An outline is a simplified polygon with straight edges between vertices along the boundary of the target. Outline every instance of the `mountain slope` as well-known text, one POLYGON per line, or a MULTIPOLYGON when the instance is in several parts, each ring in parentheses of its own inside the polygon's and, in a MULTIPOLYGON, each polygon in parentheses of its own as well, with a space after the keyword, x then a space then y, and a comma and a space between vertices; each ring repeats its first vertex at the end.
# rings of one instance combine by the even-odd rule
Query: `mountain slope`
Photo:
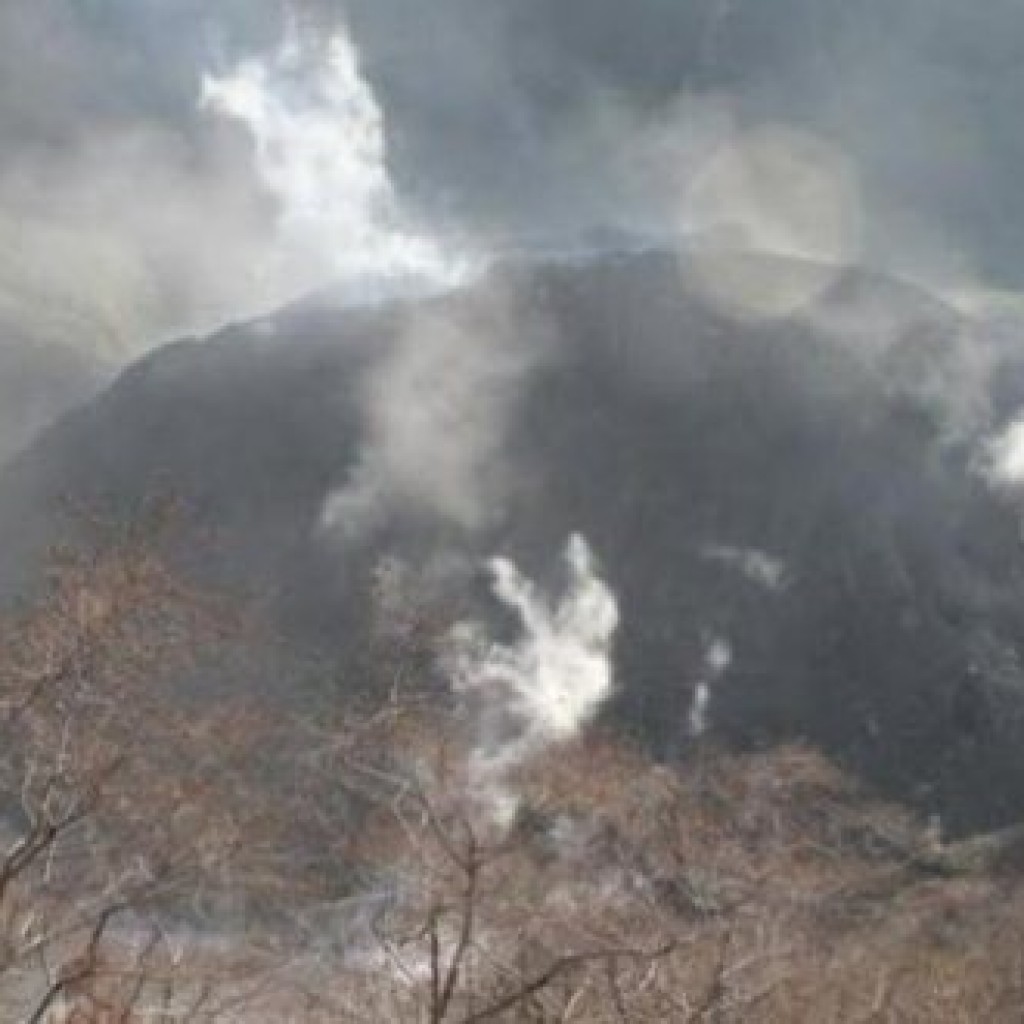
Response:
POLYGON ((622 692, 611 713, 665 757, 690 750, 695 687, 709 686, 711 727, 745 744, 806 735, 898 796, 945 815, 955 831, 1012 820, 1024 790, 1024 678, 1014 653, 1024 638, 1024 567, 1015 510, 991 494, 972 466, 980 436, 1024 403, 1024 369, 1007 354, 990 353, 983 373, 970 325, 922 292, 857 271, 846 272, 802 314, 766 323, 738 317, 709 301, 689 260, 667 252, 498 266, 484 280, 450 295, 353 312, 313 299, 260 323, 232 328, 206 341, 170 345, 130 368, 107 393, 51 430, 0 478, 0 545, 8 553, 7 592, 25 585, 44 546, 69 530, 56 506, 68 494, 128 515, 157 490, 181 497, 196 525, 217 532, 212 546, 178 552, 195 573, 266 597, 288 633, 354 666, 374 626, 369 595, 384 556, 403 565, 444 602, 485 603, 474 567, 482 556, 501 551, 544 580, 571 530, 588 537, 619 597, 624 618, 617 658, 622 692), (325 500, 333 492, 334 526, 322 526, 325 500))

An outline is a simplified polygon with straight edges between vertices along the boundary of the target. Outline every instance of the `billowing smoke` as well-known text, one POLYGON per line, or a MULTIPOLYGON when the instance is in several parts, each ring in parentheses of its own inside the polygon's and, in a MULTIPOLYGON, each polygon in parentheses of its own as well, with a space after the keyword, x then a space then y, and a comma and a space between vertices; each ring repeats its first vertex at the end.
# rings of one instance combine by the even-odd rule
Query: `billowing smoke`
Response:
POLYGON ((458 265, 412 226, 398 199, 388 173, 384 114, 360 71, 357 53, 346 31, 340 25, 326 42, 304 37, 294 24, 276 54, 244 60, 225 76, 206 76, 202 88, 202 106, 243 124, 253 139, 257 176, 277 203, 278 243, 254 269, 270 296, 287 290, 298 293, 329 283, 340 283, 350 295, 362 298, 400 286, 442 284, 457 276, 458 265))
MULTIPOLYGON (((432 243, 438 223, 469 240, 545 237, 557 245, 596 225, 663 231, 701 230, 742 249, 809 255, 826 265, 856 258, 923 278, 1019 283, 1017 156, 1013 142, 1022 93, 1012 69, 1021 34, 1019 5, 908 4, 895 19, 879 1, 783 0, 772 6, 693 0, 645 5, 643 11, 589 0, 495 2, 386 0, 226 0, 222 3, 111 0, 101 5, 14 0, 0 10, 0 256, 0 300, 5 328, 125 358, 173 334, 245 317, 336 276, 448 279, 451 246, 432 243), (299 12, 280 44, 287 8, 299 12)), ((760 315, 792 309, 832 278, 828 269, 773 267, 724 257, 721 246, 706 266, 708 288, 734 308, 760 315)))
POLYGON ((490 563, 495 597, 516 616, 522 634, 509 643, 492 640, 482 625, 461 623, 452 634, 448 663, 453 689, 464 704, 479 738, 470 765, 470 784, 503 815, 515 807, 503 786, 508 772, 548 747, 574 739, 593 718, 614 690, 613 643, 620 618, 615 594, 599 576, 594 556, 582 535, 571 536, 564 556, 568 575, 564 594, 554 599, 541 591, 507 559, 497 558, 490 563))

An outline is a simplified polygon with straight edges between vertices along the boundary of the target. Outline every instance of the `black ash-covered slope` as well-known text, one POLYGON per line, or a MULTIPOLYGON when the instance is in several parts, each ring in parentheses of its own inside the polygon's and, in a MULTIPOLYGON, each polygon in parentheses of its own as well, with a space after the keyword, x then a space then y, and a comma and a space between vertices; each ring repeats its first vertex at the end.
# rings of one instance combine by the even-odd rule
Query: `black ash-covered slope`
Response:
MULTIPOLYGON (((50 431, 0 479, 0 550, 6 551, 8 591, 67 525, 57 507, 67 494, 128 514, 153 492, 177 494, 198 526, 216 528, 218 538, 190 568, 268 597, 289 633, 348 658, 364 642, 369 571, 385 553, 424 565, 437 552, 510 555, 542 578, 571 530, 585 534, 620 598, 624 621, 616 655, 622 692, 611 713, 666 757, 686 753, 693 688, 707 673, 708 648, 731 651, 731 661, 712 689, 711 728, 744 743, 807 735, 892 792, 943 814, 957 830, 1017 819, 1024 811, 1024 678, 1015 653, 1024 640, 1024 560, 1015 508, 992 495, 972 466, 979 436, 1024 403, 1024 373, 1010 356, 990 353, 991 388, 966 323, 940 303, 909 287, 852 270, 841 276, 808 314, 768 323, 727 316, 702 298, 686 261, 665 252, 502 267, 460 293, 374 309, 341 311, 322 301, 300 304, 267 321, 162 349, 130 368, 106 394, 50 431), (461 525, 416 504, 383 504, 373 529, 345 537, 318 528, 325 500, 367 455, 367 381, 423 321, 455 323, 463 339, 494 330, 529 353, 501 419, 501 483, 479 523, 461 525)), ((425 458, 446 439, 425 437, 425 458)))

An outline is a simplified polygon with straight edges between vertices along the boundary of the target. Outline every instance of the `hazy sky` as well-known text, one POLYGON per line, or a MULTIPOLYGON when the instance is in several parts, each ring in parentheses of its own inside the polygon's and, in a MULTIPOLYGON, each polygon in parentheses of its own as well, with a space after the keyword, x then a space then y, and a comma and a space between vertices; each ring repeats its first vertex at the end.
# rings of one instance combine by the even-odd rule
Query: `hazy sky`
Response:
MULTIPOLYGON (((550 245, 594 226, 678 228, 673 161, 683 166, 724 134, 771 124, 807 131, 855 168, 863 207, 866 262, 1017 287, 1024 283, 1024 204, 1018 170, 1024 163, 1024 4, 1009 0, 633 0, 307 0, 289 5, 310 38, 326 39, 343 23, 358 56, 360 73, 382 113, 388 173, 404 212, 430 229, 492 242, 538 239, 550 245)), ((229 75, 243 58, 274 53, 284 35, 285 7, 277 0, 9 0, 0 9, 0 322, 25 320, 26 295, 59 295, 78 318, 94 319, 117 351, 129 337, 171 333, 246 311, 250 254, 271 247, 277 199, 258 175, 246 131, 199 104, 203 75, 229 75)))

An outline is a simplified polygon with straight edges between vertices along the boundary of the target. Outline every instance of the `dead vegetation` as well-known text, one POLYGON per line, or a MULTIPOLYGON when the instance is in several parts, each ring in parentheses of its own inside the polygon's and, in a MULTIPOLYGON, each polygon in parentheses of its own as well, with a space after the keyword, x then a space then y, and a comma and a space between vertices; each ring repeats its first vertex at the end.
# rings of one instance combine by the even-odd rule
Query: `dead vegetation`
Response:
POLYGON ((184 682, 215 658, 263 657, 266 635, 233 606, 184 586, 148 548, 133 542, 112 546, 96 558, 59 561, 41 601, 4 622, 0 652, 0 1006, 3 1019, 53 1023, 288 1021, 303 1022, 566 1022, 1019 1021, 1024 1010, 1024 888, 1013 854, 1017 833, 945 848, 911 815, 871 798, 813 751, 798 746, 747 755, 701 747, 679 771, 657 766, 624 740, 601 730, 535 757, 491 790, 468 770, 472 737, 463 723, 417 691, 401 664, 388 700, 370 709, 340 706, 327 718, 292 717, 264 703, 185 698, 184 682))

